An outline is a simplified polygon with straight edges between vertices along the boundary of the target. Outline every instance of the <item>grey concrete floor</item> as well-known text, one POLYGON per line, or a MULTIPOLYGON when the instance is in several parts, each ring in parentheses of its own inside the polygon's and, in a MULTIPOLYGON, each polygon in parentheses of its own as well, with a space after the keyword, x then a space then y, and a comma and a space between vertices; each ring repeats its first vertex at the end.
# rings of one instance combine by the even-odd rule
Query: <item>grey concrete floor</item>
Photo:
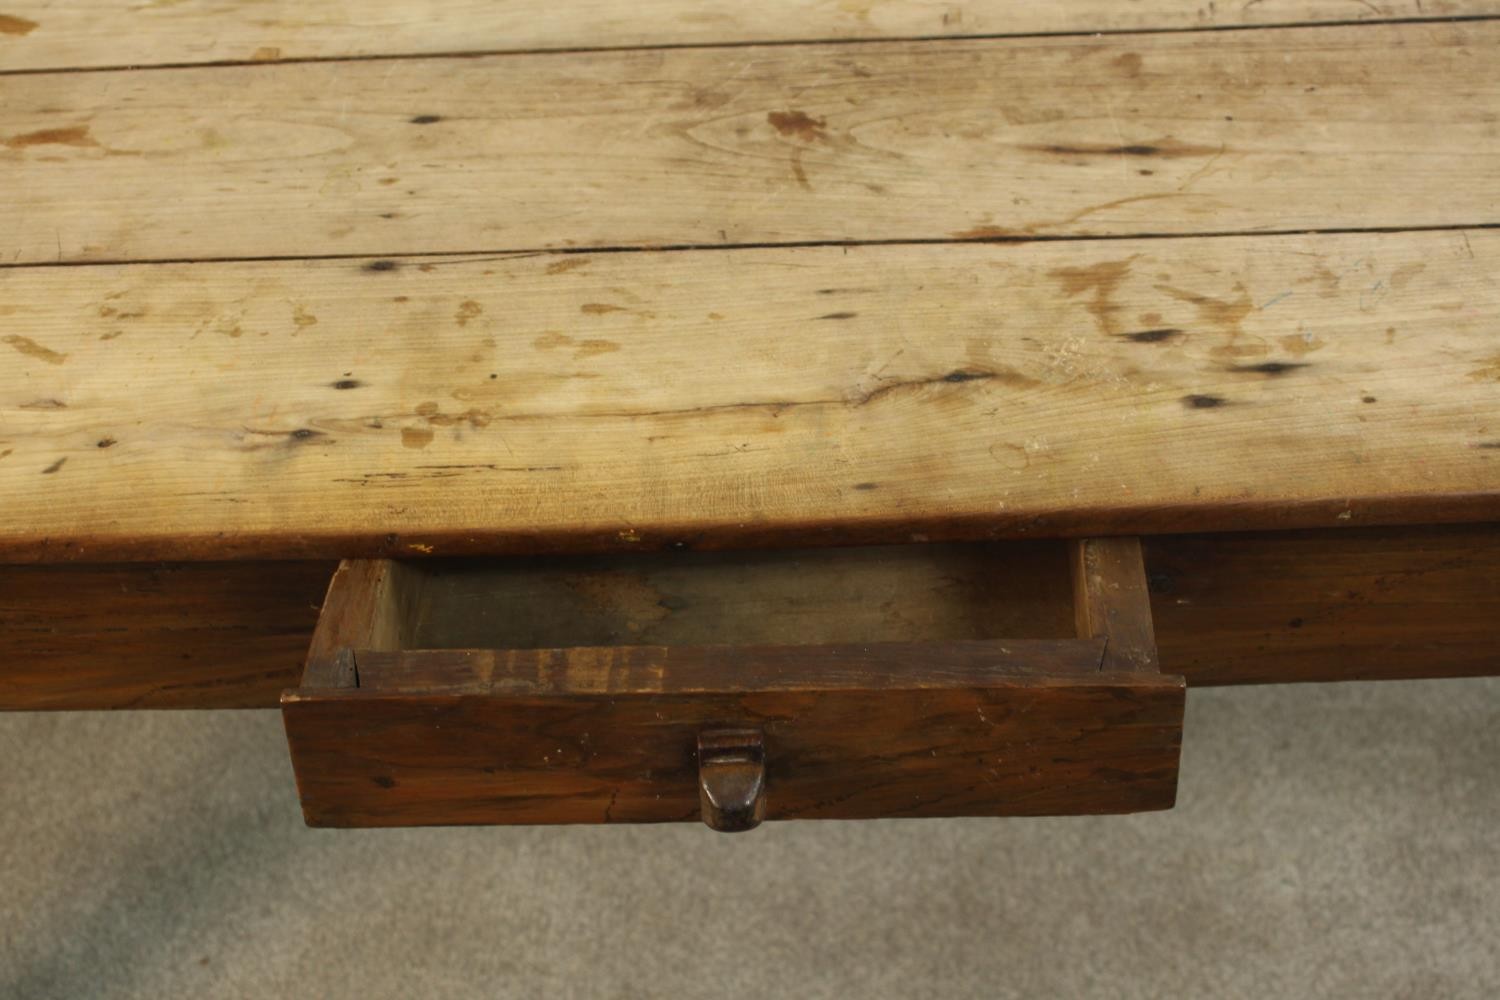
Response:
POLYGON ((785 824, 730 838, 697 827, 313 831, 301 825, 277 715, 267 712, 0 715, 0 998, 107 997, 945 997, 1493 997, 1500 994, 1500 679, 1197 691, 1191 692, 1179 807, 1174 812, 1131 817, 785 824))

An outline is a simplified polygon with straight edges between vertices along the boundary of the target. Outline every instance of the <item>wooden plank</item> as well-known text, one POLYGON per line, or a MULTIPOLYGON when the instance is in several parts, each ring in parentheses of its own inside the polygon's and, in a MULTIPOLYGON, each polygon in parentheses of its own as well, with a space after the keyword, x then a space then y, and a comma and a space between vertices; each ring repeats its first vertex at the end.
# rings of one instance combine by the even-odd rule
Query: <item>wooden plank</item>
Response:
POLYGON ((299 685, 305 688, 349 688, 358 684, 357 668, 351 649, 389 650, 401 648, 410 630, 411 608, 420 598, 420 574, 405 564, 384 560, 356 560, 342 562, 331 578, 307 656, 307 665, 299 685))
POLYGON ((205 708, 272 707, 280 691, 297 682, 332 564, 300 563, 0 567, 0 709, 205 708))
POLYGON ((1437 676, 1500 675, 1500 525, 1480 528, 1396 529, 1331 536, 1326 533, 1250 534, 1149 539, 1145 542, 1163 670, 1186 674, 1193 685, 1279 683, 1295 680, 1340 681, 1437 676))
POLYGON ((666 50, 0 76, 0 164, 13 207, 0 240, 0 261, 25 263, 762 243, 1475 225, 1500 223, 1493 179, 1500 170, 1500 22, 1482 21, 1206 33, 666 50))
POLYGON ((1151 615, 1150 598, 1139 539, 1132 537, 1080 539, 1069 544, 1076 631, 1079 636, 1108 639, 1101 669, 1117 672, 1139 671, 1154 672, 1158 671, 1158 656, 1151 615))
MULTIPOLYGON (((1154 537, 1145 542, 1158 640, 1165 670, 1186 675, 1190 685, 1494 675, 1500 671, 1500 526, 1479 526, 1154 537)), ((46 709, 275 707, 281 691, 298 685, 322 594, 335 564, 238 562, 185 565, 0 566, 0 710, 46 709)), ((786 642, 797 632, 818 641, 856 641, 841 619, 856 616, 867 636, 886 640, 985 635, 959 629, 955 609, 1005 576, 979 560, 906 561, 907 585, 901 588, 860 549, 829 549, 818 553, 826 600, 803 605, 793 632, 770 633, 770 641, 786 642)), ((679 575, 662 569, 624 568, 620 576, 637 581, 633 597, 623 586, 601 605, 567 604, 530 632, 497 625, 451 635, 468 642, 514 637, 552 646, 582 633, 585 642, 618 641, 619 634, 641 634, 645 641, 706 642, 697 600, 716 601, 721 628, 760 637, 766 608, 787 582, 778 573, 758 597, 754 580, 724 560, 689 592, 679 575), (751 625, 736 625, 734 615, 752 616, 751 625)), ((1072 609, 1061 573, 1039 574, 1029 601, 1018 585, 992 592, 999 601, 1019 600, 1036 629, 1011 635, 1064 635, 1072 609)), ((575 582, 590 595, 610 594, 597 567, 580 569, 575 582)), ((519 592, 518 580, 496 594, 519 592)), ((1018 623, 1007 615, 1000 622, 1008 630, 1018 623)))
POLYGON ((0 558, 11 561, 412 555, 1151 533, 1495 519, 1500 516, 1500 360, 1493 334, 1500 312, 1500 233, 1470 232, 1013 245, 817 248, 402 262, 345 261, 0 270, 7 322, 0 379, 0 558))
POLYGON ((1032 0, 839 0, 786 0, 752 5, 735 0, 575 0, 547 7, 515 0, 454 0, 418 6, 396 1, 324 0, 313 7, 290 0, 189 0, 143 5, 133 0, 107 0, 59 5, 48 0, 10 0, 0 18, 0 70, 125 66, 434 53, 906 37, 957 36, 1165 29, 1500 14, 1500 5, 1490 0, 1265 0, 1244 4, 1205 4, 1198 0, 1152 0, 1122 4, 1114 0, 1071 0, 1067 3, 1037 3, 1032 0))
POLYGON ((1100 673, 1106 643, 1101 639, 942 640, 938 641, 831 645, 662 647, 649 645, 547 649, 378 651, 359 650, 360 692, 392 694, 509 696, 668 695, 721 692, 727 689, 764 692, 899 691, 910 693, 983 685, 995 679, 1046 684, 1063 677, 1089 681, 1100 673))
MULTIPOLYGON (((512 651, 485 685, 464 694, 372 690, 288 692, 282 706, 305 816, 315 826, 398 826, 468 823, 586 823, 696 820, 699 806, 695 741, 702 728, 750 722, 765 732, 768 819, 1103 813, 1169 808, 1175 797, 1184 692, 1180 678, 1094 672, 1099 645, 1067 639, 1010 654, 993 643, 848 648, 676 649, 512 651), (1038 658, 1060 667, 1055 675, 1037 667, 1038 658)), ((427 654, 446 663, 462 653, 427 654)))

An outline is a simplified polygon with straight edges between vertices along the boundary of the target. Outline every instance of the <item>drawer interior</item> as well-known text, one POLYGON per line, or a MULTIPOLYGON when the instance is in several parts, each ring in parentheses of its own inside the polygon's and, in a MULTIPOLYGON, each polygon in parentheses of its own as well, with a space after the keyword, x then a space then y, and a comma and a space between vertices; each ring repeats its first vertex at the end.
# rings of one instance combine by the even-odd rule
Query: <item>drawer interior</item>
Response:
POLYGON ((988 639, 1047 639, 1073 636, 1073 614, 1064 543, 1055 542, 920 544, 852 548, 404 562, 391 582, 399 649, 539 649, 587 646, 690 645, 798 645, 988 639))

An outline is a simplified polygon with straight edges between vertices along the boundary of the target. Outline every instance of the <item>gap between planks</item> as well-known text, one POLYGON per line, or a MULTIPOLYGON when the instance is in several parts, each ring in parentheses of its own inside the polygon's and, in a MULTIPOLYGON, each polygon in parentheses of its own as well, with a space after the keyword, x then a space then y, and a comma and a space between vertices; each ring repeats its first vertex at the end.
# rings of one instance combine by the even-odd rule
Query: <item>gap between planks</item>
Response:
POLYGON ((705 50, 762 48, 791 48, 835 45, 1119 37, 1194 34, 1349 27, 1365 27, 1483 22, 1500 20, 1500 15, 1479 14, 1275 22, 1171 27, 1060 30, 1005 33, 887 35, 785 39, 758 39, 706 42, 670 42, 617 45, 500 48, 423 52, 401 52, 336 56, 326 55, 293 56, 270 60, 253 58, 73 66, 0 69, 0 77, 272 66, 325 63, 470 59, 511 56, 559 56, 668 50, 705 50))
POLYGON ((1419 226, 1349 227, 1211 231, 1183 233, 1052 234, 992 236, 969 238, 903 238, 860 240, 815 240, 772 242, 692 243, 657 245, 644 244, 594 247, 542 247, 485 249, 234 256, 0 262, 0 270, 173 265, 298 262, 303 261, 453 259, 454 263, 514 260, 543 256, 584 256, 641 253, 683 253, 791 249, 923 246, 1016 245, 1051 243, 1105 243, 1141 240, 1160 241, 1310 236, 1379 235, 1500 230, 1500 222, 1419 226))

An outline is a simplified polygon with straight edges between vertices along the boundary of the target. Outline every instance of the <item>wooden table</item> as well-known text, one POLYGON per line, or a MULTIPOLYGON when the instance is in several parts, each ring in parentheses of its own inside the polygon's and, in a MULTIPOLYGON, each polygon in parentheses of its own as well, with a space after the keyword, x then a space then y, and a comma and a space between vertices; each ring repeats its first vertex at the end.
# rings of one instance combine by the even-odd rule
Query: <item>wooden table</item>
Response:
POLYGON ((775 642, 962 640, 1052 634, 1087 588, 1063 570, 1055 540, 1143 536, 1141 573, 1163 674, 1206 684, 1495 674, 1500 599, 1500 3, 1493 0, 1271 0, 1243 5, 1137 2, 591 0, 562 5, 236 2, 65 5, 11 0, 0 17, 0 709, 270 706, 297 684, 333 569, 484 560, 488 593, 538 648, 703 643, 767 615, 802 624, 775 642), (687 626, 673 586, 720 611, 687 626))

